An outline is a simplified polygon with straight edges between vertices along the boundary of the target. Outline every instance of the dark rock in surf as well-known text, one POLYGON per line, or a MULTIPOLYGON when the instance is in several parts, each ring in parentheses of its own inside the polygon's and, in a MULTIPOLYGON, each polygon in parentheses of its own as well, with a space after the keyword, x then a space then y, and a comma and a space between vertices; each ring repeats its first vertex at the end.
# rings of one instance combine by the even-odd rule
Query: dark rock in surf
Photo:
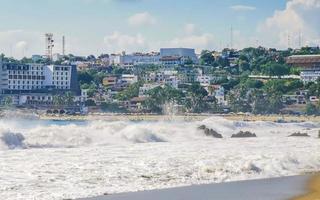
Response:
POLYGON ((205 135, 209 137, 219 138, 223 138, 223 136, 214 130, 212 129, 207 128, 205 125, 202 125, 198 127, 199 130, 203 130, 205 135))
POLYGON ((245 132, 243 131, 238 132, 240 133, 234 134, 230 137, 233 138, 246 138, 257 137, 257 136, 256 134, 249 131, 245 131, 245 132))
POLYGON ((206 128, 204 131, 204 132, 206 136, 210 136, 216 138, 223 138, 223 136, 217 132, 215 130, 206 128))
POLYGON ((309 137, 311 136, 306 133, 302 133, 298 132, 296 133, 292 133, 294 134, 289 135, 289 137, 309 137))
POLYGON ((198 129, 203 130, 207 129, 206 128, 206 126, 204 125, 202 125, 198 127, 198 129))

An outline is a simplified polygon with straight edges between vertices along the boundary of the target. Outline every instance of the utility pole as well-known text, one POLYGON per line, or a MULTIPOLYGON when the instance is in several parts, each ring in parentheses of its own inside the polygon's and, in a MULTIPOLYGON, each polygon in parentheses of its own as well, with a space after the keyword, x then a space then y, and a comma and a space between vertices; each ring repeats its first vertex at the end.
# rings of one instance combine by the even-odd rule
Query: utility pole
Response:
POLYGON ((62 55, 65 56, 65 36, 63 36, 62 39, 62 55))

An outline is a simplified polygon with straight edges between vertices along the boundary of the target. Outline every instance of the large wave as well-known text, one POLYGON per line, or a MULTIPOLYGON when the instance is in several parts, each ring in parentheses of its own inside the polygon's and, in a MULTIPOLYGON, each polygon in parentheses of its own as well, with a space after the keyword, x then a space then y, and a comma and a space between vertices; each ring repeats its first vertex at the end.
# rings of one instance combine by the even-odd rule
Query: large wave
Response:
POLYGON ((0 121, 0 149, 33 148, 57 148, 61 147, 70 148, 94 145, 113 145, 129 143, 145 143, 168 142, 179 142, 199 140, 209 140, 198 127, 204 125, 215 130, 226 138, 230 138, 231 135, 241 130, 250 131, 257 133, 258 137, 284 137, 296 131, 307 131, 312 135, 316 136, 316 130, 312 130, 319 126, 313 123, 293 123, 285 124, 269 122, 249 122, 231 121, 218 117, 212 117, 201 121, 193 122, 173 121, 141 122, 119 121, 110 122, 106 121, 94 121, 83 123, 70 122, 61 124, 53 121, 49 122, 17 120, 7 121, 0 121))

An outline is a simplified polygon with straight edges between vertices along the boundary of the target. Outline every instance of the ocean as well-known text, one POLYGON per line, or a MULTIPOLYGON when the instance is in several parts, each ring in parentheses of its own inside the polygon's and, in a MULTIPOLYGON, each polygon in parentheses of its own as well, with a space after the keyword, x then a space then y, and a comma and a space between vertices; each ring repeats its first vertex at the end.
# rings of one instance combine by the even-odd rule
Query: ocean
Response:
POLYGON ((224 182, 296 175, 320 170, 320 140, 318 136, 320 124, 311 122, 297 123, 253 122, 229 121, 220 117, 209 117, 202 121, 187 122, 182 120, 144 121, 139 122, 125 121, 57 121, 10 119, 0 120, 0 193, 1 199, 12 200, 40 199, 51 200, 89 197, 108 194, 185 186, 197 184, 217 183, 224 182), (206 136, 202 130, 197 128, 201 125, 205 125, 223 135, 223 140, 206 136), (250 131, 256 133, 257 138, 231 138, 231 135, 240 131, 250 131), (301 132, 308 133, 311 137, 287 137, 294 132, 301 132))

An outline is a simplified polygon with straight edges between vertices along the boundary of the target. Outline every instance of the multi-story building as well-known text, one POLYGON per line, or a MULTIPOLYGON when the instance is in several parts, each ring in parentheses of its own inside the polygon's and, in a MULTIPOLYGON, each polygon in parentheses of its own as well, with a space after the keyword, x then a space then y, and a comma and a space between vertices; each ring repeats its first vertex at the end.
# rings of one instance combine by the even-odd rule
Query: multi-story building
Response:
POLYGON ((161 58, 168 57, 180 57, 180 61, 181 61, 183 65, 186 61, 191 59, 193 63, 198 63, 198 59, 196 53, 195 54, 195 49, 183 48, 161 48, 160 50, 160 54, 161 58))
POLYGON ((146 53, 139 53, 139 52, 131 54, 127 54, 124 52, 121 54, 111 54, 109 57, 109 63, 115 65, 119 65, 124 67, 128 67, 136 65, 155 64, 160 64, 160 54, 156 52, 146 53))
POLYGON ((168 67, 172 67, 177 66, 183 64, 182 59, 182 57, 176 56, 164 56, 160 58, 160 61, 163 66, 168 67))
POLYGON ((196 54, 194 49, 182 48, 163 48, 159 50, 161 51, 160 52, 142 53, 136 52, 138 53, 126 54, 127 53, 123 52, 120 54, 113 54, 109 55, 108 60, 109 58, 109 64, 114 65, 119 65, 125 67, 129 67, 137 65, 145 65, 147 64, 152 65, 150 64, 158 65, 162 64, 162 65, 171 67, 171 66, 184 64, 186 62, 191 60, 194 63, 198 63, 198 58, 196 54))
POLYGON ((121 82, 123 83, 130 84, 128 85, 138 82, 138 76, 131 74, 122 74, 121 78, 121 82))
POLYGON ((178 78, 177 73, 179 72, 175 71, 165 70, 166 71, 154 72, 153 72, 144 77, 147 82, 155 83, 161 85, 168 85, 175 88, 178 88, 179 83, 180 85, 180 81, 178 78))
POLYGON ((31 64, 5 63, 0 63, 1 79, 1 89, 2 93, 20 93, 36 91, 43 90, 71 90, 75 92, 79 92, 79 88, 77 80, 77 75, 76 66, 68 65, 63 66, 55 65, 31 64))
POLYGON ((21 105, 26 105, 48 106, 54 104, 54 96, 62 96, 67 92, 72 92, 76 101, 84 99, 79 86, 77 78, 77 70, 75 65, 56 65, 34 64, 30 64, 10 63, 0 62, 0 85, 1 97, 10 96, 14 100, 14 104, 21 105))
POLYGON ((302 70, 300 76, 301 80, 304 82, 310 82, 317 81, 320 77, 320 55, 297 55, 295 56, 291 56, 287 58, 287 64, 294 67, 298 67, 302 68, 302 70))

